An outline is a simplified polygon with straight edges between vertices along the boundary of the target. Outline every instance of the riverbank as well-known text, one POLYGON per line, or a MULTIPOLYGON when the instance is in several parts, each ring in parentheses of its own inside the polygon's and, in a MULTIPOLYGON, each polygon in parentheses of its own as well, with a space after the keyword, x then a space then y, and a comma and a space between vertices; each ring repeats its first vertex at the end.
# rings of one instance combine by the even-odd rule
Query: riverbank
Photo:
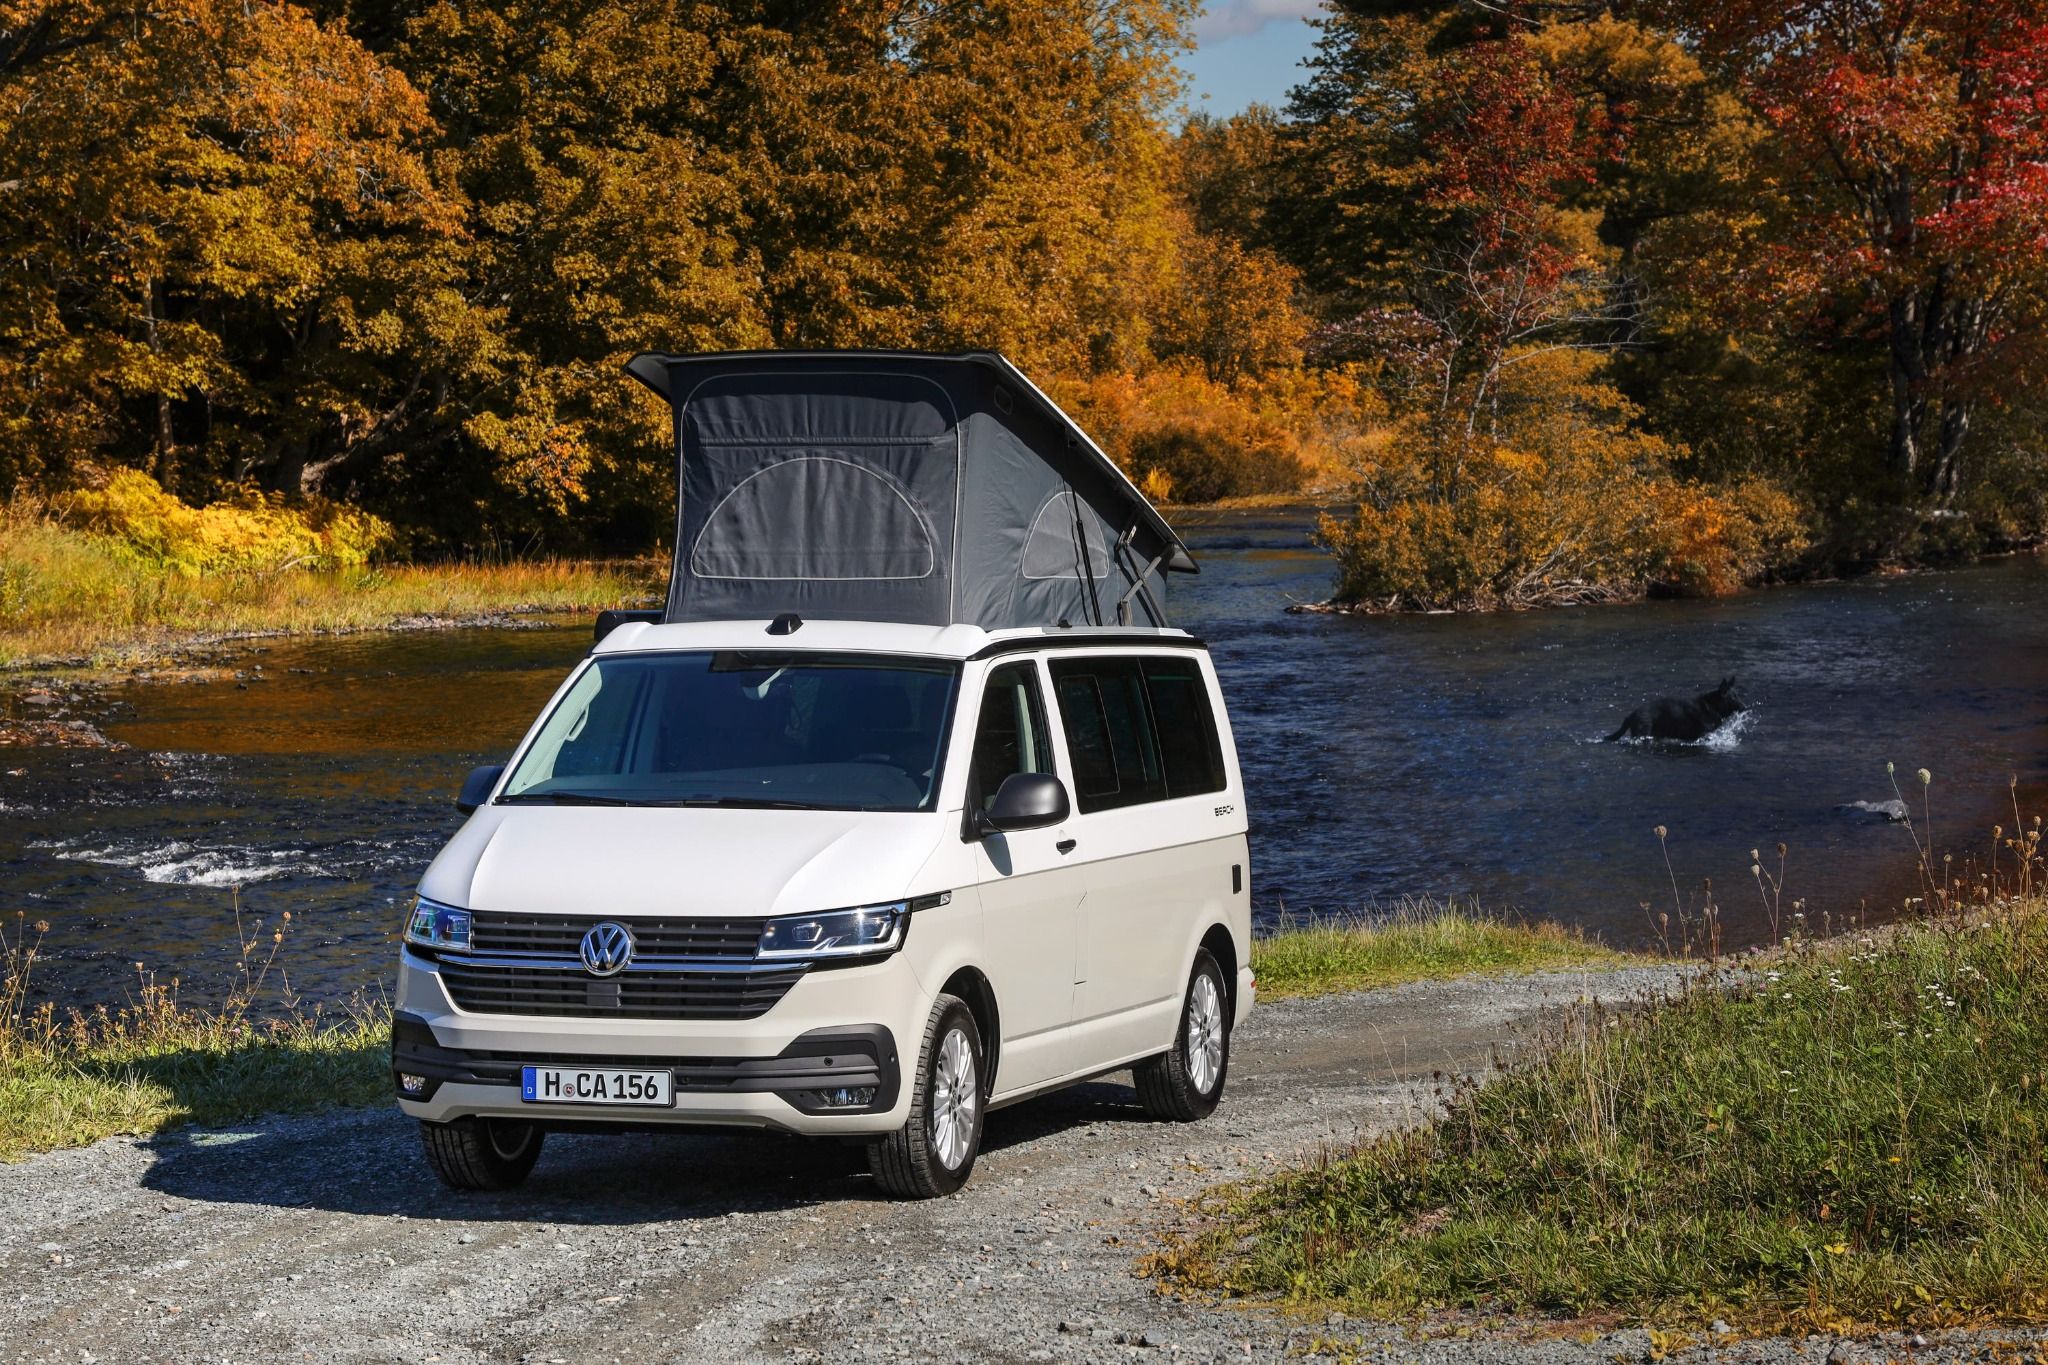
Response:
POLYGON ((1284 921, 1278 930, 1254 939, 1252 959, 1260 1001, 1380 989, 1418 981, 1570 970, 1611 970, 1641 959, 1606 948, 1583 933, 1549 921, 1520 922, 1434 901, 1409 901, 1387 914, 1284 921))
POLYGON ((0 671, 17 673, 139 668, 160 664, 197 650, 252 639, 404 628, 436 628, 491 624, 510 617, 633 605, 658 597, 665 566, 649 561, 597 562, 561 560, 373 566, 324 571, 288 567, 270 571, 186 574, 123 551, 108 537, 18 516, 0 537, 0 671))
POLYGON ((363 1002, 339 1009, 298 1007, 280 960, 291 924, 271 929, 237 914, 236 983, 219 1005, 201 1008, 180 1001, 176 982, 164 983, 140 963, 130 1000, 119 1007, 60 1011, 53 1004, 30 1005, 28 993, 48 927, 17 915, 14 925, 0 928, 0 1162, 13 1162, 34 1152, 81 1146, 115 1135, 148 1136, 193 1124, 224 1124, 271 1114, 306 1113, 375 1103, 388 1097, 388 1009, 363 1002))
MULTIPOLYGON (((2038 1157, 2048 1122, 2048 1000, 2037 984, 2048 959, 2048 903, 2030 897, 1864 935, 1801 944, 1747 966, 1742 978, 1706 977, 1651 1011, 1573 1015, 1532 1063, 1448 1092, 1446 1112, 1414 1131, 1370 1139, 1296 1169, 1212 1195, 1207 1226, 1171 1247, 1157 1264, 1167 1282, 1299 1312, 1457 1327, 1479 1319, 1614 1324, 1769 1333, 2048 1322, 2048 1179, 2038 1157)), ((2035 873, 2037 844, 2023 839, 2003 856, 2035 873)))
POLYGON ((1668 582, 1645 580, 1570 582, 1547 585, 1544 592, 1511 600, 1493 596, 1468 597, 1449 604, 1421 604, 1399 593, 1369 598, 1333 596, 1319 601, 1290 603, 1285 609, 1289 614, 1363 617, 1486 616, 1593 606, 1625 606, 1651 601, 1717 600, 1790 587, 1828 585, 1867 579, 1894 579, 1953 571, 1973 565, 2048 556, 2048 543, 2036 538, 2022 543, 1989 549, 1966 556, 1947 555, 1874 561, 1865 563, 1782 566, 1765 575, 1711 594, 1668 582))
MULTIPOLYGON (((192 1007, 152 976, 140 976, 129 1005, 80 1012, 28 1006, 26 990, 42 948, 39 928, 19 921, 0 937, 0 1162, 118 1135, 147 1136, 184 1127, 380 1103, 388 1098, 388 1009, 364 1004, 329 1012, 298 1010, 288 994, 267 993, 266 982, 284 980, 283 956, 290 923, 268 935, 253 921, 241 946, 237 984, 219 1007, 192 1007)), ((1469 976, 1530 974, 1573 967, 1608 970, 1632 961, 1557 926, 1513 924, 1432 906, 1382 923, 1314 922, 1254 941, 1253 961, 1262 998, 1274 1000, 1469 976)))

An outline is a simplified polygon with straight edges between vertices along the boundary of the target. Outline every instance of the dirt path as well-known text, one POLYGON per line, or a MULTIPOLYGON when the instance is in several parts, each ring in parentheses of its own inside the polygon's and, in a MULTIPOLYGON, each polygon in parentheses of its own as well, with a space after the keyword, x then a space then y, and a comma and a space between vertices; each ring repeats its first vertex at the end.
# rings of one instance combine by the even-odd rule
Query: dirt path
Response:
MULTIPOLYGON (((1585 996, 1636 998, 1669 987, 1667 969, 1448 983, 1260 1008, 1237 1037, 1228 1099, 1210 1122, 1184 1127, 1146 1123, 1124 1083, 1099 1083, 993 1115, 973 1184, 953 1199, 906 1206, 875 1197, 860 1149, 760 1136, 553 1138, 530 1185, 509 1196, 458 1196, 441 1189, 423 1167, 410 1124, 394 1112, 358 1112, 103 1144, 0 1168, 0 1361, 617 1361, 1279 1359, 1322 1337, 1359 1342, 1379 1359, 1477 1359, 1602 1362, 1648 1357, 1645 1335, 1625 1332, 1591 1343, 1406 1343, 1397 1329, 1297 1322, 1266 1312, 1183 1304, 1159 1297, 1131 1268, 1182 1198, 1210 1185, 1416 1118, 1431 1103, 1433 1073, 1479 1070, 1542 1016, 1585 996)), ((1716 1352, 1720 1359, 1885 1359, 1884 1342, 1846 1355, 1835 1342, 1761 1344, 1716 1352)))

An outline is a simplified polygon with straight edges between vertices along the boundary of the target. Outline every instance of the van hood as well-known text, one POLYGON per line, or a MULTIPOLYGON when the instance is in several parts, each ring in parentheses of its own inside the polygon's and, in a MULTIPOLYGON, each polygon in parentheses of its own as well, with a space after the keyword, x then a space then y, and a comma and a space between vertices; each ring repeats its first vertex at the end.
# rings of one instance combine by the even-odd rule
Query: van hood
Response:
POLYGON ((459 907, 516 914, 721 917, 790 914, 890 901, 926 890, 912 885, 950 824, 942 814, 646 807, 507 806, 482 806, 435 859, 421 883, 421 894, 459 907))

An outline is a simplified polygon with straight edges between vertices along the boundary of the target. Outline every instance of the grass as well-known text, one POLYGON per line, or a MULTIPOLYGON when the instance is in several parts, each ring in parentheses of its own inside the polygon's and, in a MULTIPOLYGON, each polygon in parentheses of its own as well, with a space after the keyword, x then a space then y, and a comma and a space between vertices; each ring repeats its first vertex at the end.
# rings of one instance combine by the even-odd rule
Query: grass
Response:
POLYGON ((1635 1013, 1588 1012, 1570 1023, 1538 1060, 1449 1092, 1444 1116, 1423 1128, 1331 1153, 1310 1167, 1212 1197, 1213 1222, 1157 1257, 1156 1270, 1186 1286, 1276 1299, 1302 1308, 1400 1320, 1440 1312, 1626 1319, 1675 1327, 1723 1317, 1750 1331, 2048 1321, 2048 990, 2048 904, 2031 897, 1954 908, 1938 919, 1864 937, 1794 945, 1753 975, 1696 985, 1668 1004, 1635 1013))
POLYGON ((32 509, 0 507, 0 669, 59 664, 109 665, 146 659, 182 644, 226 636, 377 629, 418 620, 460 620, 512 613, 586 611, 629 604, 655 594, 656 567, 639 564, 598 564, 558 560, 377 567, 316 573, 302 568, 191 575, 143 560, 109 537, 60 523, 32 509))
POLYGON ((0 934, 0 1161, 14 1161, 34 1152, 83 1145, 116 1135, 148 1136, 188 1124, 225 1124, 275 1113, 302 1113, 388 1100, 388 1014, 381 1008, 355 1008, 336 1017, 289 1008, 261 1017, 256 1010, 283 939, 281 930, 264 944, 258 925, 243 941, 238 984, 222 1005, 203 1009, 180 1004, 175 990, 142 973, 132 1004, 59 1015, 48 1005, 30 1009, 26 997, 42 926, 27 927, 18 920, 13 935, 0 934))
POLYGON ((1420 980, 1438 980, 1477 974, 1514 974, 1561 969, 1614 967, 1629 959, 1585 938, 1580 932, 1549 922, 1527 924, 1492 917, 1453 905, 1405 901, 1392 915, 1285 922, 1277 932, 1254 941, 1252 960, 1261 1001, 1385 987, 1420 980))

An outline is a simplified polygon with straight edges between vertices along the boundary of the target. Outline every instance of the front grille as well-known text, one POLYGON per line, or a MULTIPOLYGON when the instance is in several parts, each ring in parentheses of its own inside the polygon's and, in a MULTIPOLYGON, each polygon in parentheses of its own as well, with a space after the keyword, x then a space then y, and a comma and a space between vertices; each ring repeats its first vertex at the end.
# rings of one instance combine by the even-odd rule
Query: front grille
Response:
POLYGON ((580 941, 599 916, 524 916, 482 911, 474 913, 470 953, 441 955, 440 974, 453 1002, 465 1011, 511 1015, 691 1020, 744 1020, 758 1017, 774 1006, 806 970, 803 964, 759 966, 755 961, 763 921, 756 919, 618 919, 634 936, 633 965, 612 977, 594 978, 580 964, 580 941))
MULTIPOLYGON (((759 919, 616 919, 634 935, 636 959, 689 958, 754 958, 763 922, 759 919)), ((521 916, 479 911, 473 914, 473 950, 480 954, 515 954, 577 959, 585 931, 605 916, 521 916)))
POLYGON ((763 971, 625 971, 608 978, 592 978, 580 968, 479 966, 445 955, 440 962, 440 974, 454 1004, 466 1011, 497 1014, 685 1020, 744 1020, 757 1018, 775 1005, 805 972, 803 964, 763 971))

